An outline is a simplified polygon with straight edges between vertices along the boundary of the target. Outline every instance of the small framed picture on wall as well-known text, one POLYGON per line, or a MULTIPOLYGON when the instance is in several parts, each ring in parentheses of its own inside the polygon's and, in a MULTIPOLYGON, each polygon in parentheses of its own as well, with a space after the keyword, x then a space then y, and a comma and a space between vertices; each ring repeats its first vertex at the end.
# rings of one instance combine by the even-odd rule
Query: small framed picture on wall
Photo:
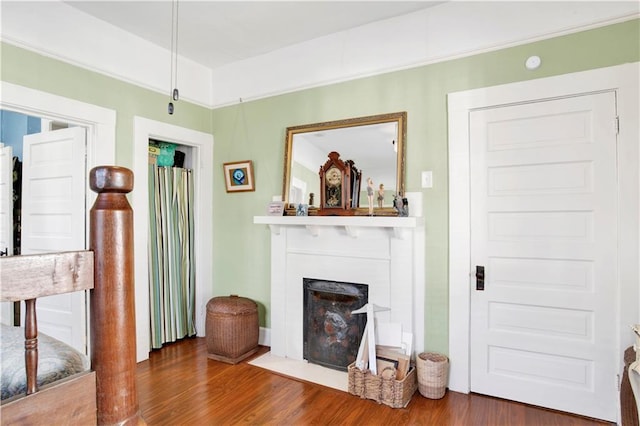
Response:
POLYGON ((245 161, 224 163, 223 168, 225 177, 226 191, 229 192, 255 191, 255 185, 252 161, 250 159, 245 161))

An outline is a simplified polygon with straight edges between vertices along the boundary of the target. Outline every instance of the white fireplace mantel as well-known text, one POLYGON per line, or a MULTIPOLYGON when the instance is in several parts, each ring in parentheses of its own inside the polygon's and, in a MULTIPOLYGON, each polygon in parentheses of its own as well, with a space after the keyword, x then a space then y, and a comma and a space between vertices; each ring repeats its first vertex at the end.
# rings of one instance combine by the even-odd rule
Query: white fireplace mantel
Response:
POLYGON ((385 229, 392 233, 395 238, 405 239, 408 231, 423 226, 423 217, 363 216, 254 216, 254 224, 264 224, 269 225, 271 232, 275 235, 279 235, 283 226, 288 226, 305 227, 312 236, 318 236, 322 230, 328 227, 344 229, 350 237, 357 238, 362 229, 373 228, 378 228, 385 229))
POLYGON ((376 316, 377 321, 401 323, 404 331, 412 333, 414 341, 414 354, 424 349, 424 292, 425 273, 424 266, 425 231, 423 218, 419 216, 404 217, 366 216, 254 216, 254 224, 268 226, 271 234, 271 275, 270 338, 271 354, 299 361, 303 359, 303 277, 368 284, 369 288, 369 302, 391 309, 376 316))

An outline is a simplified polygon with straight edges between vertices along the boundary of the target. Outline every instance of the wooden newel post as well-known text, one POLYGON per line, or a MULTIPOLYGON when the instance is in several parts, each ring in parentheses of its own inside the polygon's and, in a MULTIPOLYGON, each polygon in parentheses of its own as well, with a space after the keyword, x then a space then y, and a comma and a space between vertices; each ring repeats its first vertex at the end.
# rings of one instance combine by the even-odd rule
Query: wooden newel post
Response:
POLYGON ((132 425, 140 422, 138 397, 136 386, 136 341, 134 291, 133 211, 125 195, 133 190, 133 173, 125 167, 99 166, 90 171, 90 187, 98 195, 90 213, 90 248, 94 253, 95 261, 94 276, 94 288, 91 294, 91 359, 96 373, 97 399, 97 419, 99 425, 132 425))

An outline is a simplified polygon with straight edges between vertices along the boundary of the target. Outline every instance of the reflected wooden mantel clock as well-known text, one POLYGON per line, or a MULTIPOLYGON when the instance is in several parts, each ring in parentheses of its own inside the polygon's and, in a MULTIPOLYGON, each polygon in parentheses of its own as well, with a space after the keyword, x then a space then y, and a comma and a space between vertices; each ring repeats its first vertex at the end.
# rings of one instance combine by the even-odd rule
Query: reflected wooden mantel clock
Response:
POLYGON ((328 156, 328 160, 320 168, 319 174, 320 178, 320 202, 319 215, 353 215, 355 211, 352 210, 354 189, 359 190, 359 185, 360 175, 354 167, 352 162, 341 160, 338 152, 332 151, 328 156))

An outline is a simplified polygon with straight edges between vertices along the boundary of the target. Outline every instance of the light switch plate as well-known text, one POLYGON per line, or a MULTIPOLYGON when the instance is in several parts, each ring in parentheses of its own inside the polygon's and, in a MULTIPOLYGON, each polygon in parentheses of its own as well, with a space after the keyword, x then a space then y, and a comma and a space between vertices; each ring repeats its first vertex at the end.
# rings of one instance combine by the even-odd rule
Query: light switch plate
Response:
POLYGON ((432 188, 433 184, 433 182, 432 171, 423 171, 421 177, 421 184, 422 188, 432 188))

